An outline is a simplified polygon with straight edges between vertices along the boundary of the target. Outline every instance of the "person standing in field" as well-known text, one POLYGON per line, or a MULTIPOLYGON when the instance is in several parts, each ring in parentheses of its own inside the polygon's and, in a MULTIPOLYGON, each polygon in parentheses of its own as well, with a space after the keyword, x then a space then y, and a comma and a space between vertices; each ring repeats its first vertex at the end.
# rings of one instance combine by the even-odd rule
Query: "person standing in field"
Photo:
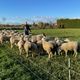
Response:
POLYGON ((27 21, 26 24, 24 28, 24 31, 25 35, 29 35, 29 32, 31 32, 30 26, 27 24, 27 21))

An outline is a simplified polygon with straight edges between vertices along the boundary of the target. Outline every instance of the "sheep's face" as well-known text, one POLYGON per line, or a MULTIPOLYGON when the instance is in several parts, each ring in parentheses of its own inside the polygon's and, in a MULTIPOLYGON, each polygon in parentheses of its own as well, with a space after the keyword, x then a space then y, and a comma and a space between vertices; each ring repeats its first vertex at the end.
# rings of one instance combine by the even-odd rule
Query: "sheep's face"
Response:
POLYGON ((42 38, 42 41, 44 41, 44 38, 42 38))
POLYGON ((25 38, 26 41, 29 41, 29 38, 25 38))
POLYGON ((46 39, 46 37, 44 37, 43 36, 42 41, 45 41, 46 39))
POLYGON ((62 43, 62 41, 61 40, 57 40, 56 43, 59 47, 62 43))
POLYGON ((58 36, 57 38, 56 36, 54 40, 56 41, 59 40, 58 36))

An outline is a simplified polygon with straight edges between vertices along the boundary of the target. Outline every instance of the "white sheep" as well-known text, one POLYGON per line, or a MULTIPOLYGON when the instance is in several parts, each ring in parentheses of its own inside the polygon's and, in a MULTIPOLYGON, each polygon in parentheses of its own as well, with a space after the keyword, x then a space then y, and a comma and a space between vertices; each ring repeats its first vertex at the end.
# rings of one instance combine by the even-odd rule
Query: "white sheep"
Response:
POLYGON ((14 35, 10 37, 10 41, 11 47, 12 49, 14 45, 17 44, 20 39, 20 36, 16 36, 14 35))
POLYGON ((70 41, 66 43, 62 43, 61 47, 60 45, 60 50, 63 50, 65 53, 67 58, 67 53, 70 49, 71 52, 73 50, 75 54, 75 58, 77 55, 77 49, 78 45, 77 41, 70 41))
POLYGON ((3 41, 3 33, 0 33, 0 42, 2 45, 3 41))
POLYGON ((29 50, 31 47, 31 42, 27 40, 26 41, 24 44, 24 49, 26 53, 26 57, 28 57, 29 50))
POLYGON ((19 49, 20 55, 21 55, 24 49, 24 38, 25 37, 21 36, 19 41, 17 45, 19 49))
MULTIPOLYGON (((32 42, 31 42, 27 39, 25 43, 24 44, 24 49, 26 53, 26 57, 28 57, 29 53, 30 48, 31 50, 32 51, 34 51, 38 53, 38 48, 36 44, 32 42)), ((32 56, 33 58, 33 54, 35 53, 32 52, 32 56)))
POLYGON ((44 36, 42 39, 42 44, 43 48, 48 54, 48 58, 51 58, 53 54, 52 51, 52 50, 54 47, 52 43, 46 41, 44 36))
POLYGON ((31 42, 34 42, 35 43, 43 38, 44 35, 43 34, 39 34, 37 35, 33 35, 31 38, 31 42))

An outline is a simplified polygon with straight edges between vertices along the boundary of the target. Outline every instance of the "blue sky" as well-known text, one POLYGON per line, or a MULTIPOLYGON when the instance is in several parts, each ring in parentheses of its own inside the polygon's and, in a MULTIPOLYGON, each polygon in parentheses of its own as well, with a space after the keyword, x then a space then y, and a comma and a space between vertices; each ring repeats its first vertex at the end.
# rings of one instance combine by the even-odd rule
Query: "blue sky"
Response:
POLYGON ((47 20, 51 20, 55 19, 54 20, 58 18, 79 18, 80 16, 80 0, 0 0, 0 22, 4 21, 3 20, 2 18, 6 18, 7 19, 3 22, 7 23, 5 22, 22 23, 26 21, 26 20, 31 21, 42 20, 46 21, 47 20))

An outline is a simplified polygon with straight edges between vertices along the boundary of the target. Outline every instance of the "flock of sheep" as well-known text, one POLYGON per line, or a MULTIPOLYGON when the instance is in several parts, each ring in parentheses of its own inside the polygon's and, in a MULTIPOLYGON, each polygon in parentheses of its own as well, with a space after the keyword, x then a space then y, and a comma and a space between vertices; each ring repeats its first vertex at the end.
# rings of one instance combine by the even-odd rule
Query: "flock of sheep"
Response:
POLYGON ((54 53, 56 55, 63 55, 61 54, 65 53, 66 58, 67 56, 68 51, 74 51, 74 55, 76 58, 78 51, 77 53, 78 46, 78 42, 77 41, 69 40, 68 38, 62 39, 61 39, 57 37, 51 38, 51 37, 44 35, 46 34, 31 35, 25 35, 22 33, 16 32, 18 31, 8 30, 4 30, 0 31, 0 41, 1 45, 5 40, 5 42, 9 42, 11 46, 11 48, 12 48, 16 47, 13 45, 16 45, 18 47, 19 51, 19 55, 25 54, 27 58, 30 52, 32 55, 33 56, 34 56, 34 52, 35 53, 40 55, 46 53, 48 54, 48 58, 49 58, 53 57, 54 53))

